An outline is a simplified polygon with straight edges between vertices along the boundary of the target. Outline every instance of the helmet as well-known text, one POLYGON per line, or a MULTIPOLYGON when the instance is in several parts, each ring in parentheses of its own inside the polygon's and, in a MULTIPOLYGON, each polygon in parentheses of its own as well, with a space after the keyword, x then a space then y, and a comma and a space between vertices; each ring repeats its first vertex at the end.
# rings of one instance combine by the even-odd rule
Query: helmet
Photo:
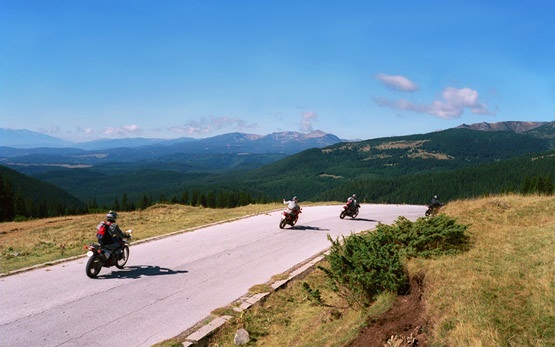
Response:
POLYGON ((434 195, 434 198, 437 199, 439 197, 436 195, 434 195))
POLYGON ((106 215, 106 219, 110 221, 115 221, 117 217, 117 215, 116 211, 111 211, 106 215))
POLYGON ((297 197, 295 195, 292 199, 293 201, 297 201, 297 197))
POLYGON ((352 197, 355 198, 356 198, 356 194, 353 194, 352 197))

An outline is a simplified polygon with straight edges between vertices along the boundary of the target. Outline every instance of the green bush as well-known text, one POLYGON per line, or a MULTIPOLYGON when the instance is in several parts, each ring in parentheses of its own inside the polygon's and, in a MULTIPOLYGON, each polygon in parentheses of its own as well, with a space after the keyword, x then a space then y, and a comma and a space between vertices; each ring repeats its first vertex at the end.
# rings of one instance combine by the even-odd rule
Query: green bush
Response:
POLYGON ((468 245, 468 236, 466 235, 467 225, 458 224, 456 220, 444 214, 439 215, 431 218, 420 218, 413 222, 404 217, 399 217, 392 226, 379 224, 376 232, 389 234, 393 241, 401 247, 402 254, 407 257, 426 257, 457 253, 467 249, 468 245))
POLYGON ((402 260, 411 257, 422 256, 426 257, 459 252, 466 248, 468 241, 466 233, 468 226, 459 224, 453 219, 443 214, 432 218, 421 218, 414 222, 400 216, 393 225, 378 224, 375 233, 366 233, 354 234, 334 240, 328 235, 330 241, 332 245, 327 256, 329 267, 318 267, 327 274, 332 289, 347 301, 351 307, 367 307, 375 300, 376 296, 385 291, 401 293, 408 289, 408 277, 402 260))
POLYGON ((385 233, 369 235, 355 234, 342 238, 342 243, 339 239, 333 240, 328 237, 332 244, 330 252, 327 257, 330 268, 318 267, 327 274, 333 290, 346 300, 352 306, 365 307, 372 303, 375 297, 383 291, 397 291, 406 284, 407 279, 397 246, 391 241, 385 233))

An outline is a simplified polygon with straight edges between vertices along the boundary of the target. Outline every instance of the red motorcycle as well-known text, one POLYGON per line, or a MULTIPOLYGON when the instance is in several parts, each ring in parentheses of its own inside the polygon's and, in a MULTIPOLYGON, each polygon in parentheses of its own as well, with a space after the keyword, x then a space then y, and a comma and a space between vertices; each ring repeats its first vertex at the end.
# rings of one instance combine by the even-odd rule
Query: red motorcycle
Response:
POLYGON ((298 216, 301 212, 301 210, 299 207, 299 211, 295 214, 290 213, 286 211, 283 212, 282 218, 280 222, 279 226, 282 230, 286 225, 289 225, 293 227, 297 222, 298 218, 298 216))
POLYGON ((358 203, 355 209, 352 209, 349 203, 345 205, 344 205, 339 217, 342 219, 343 219, 347 216, 348 216, 354 219, 355 218, 357 217, 359 213, 359 209, 360 205, 358 203))

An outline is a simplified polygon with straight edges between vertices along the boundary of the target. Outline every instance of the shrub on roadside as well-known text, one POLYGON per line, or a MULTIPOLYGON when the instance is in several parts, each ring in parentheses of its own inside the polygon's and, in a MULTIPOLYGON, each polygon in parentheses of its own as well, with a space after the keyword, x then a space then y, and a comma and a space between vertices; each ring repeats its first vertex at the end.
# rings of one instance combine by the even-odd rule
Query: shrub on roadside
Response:
POLYGON ((319 267, 328 277, 332 290, 345 299, 351 307, 368 307, 378 295, 385 291, 401 293, 408 289, 408 277, 402 259, 419 256, 428 257, 455 253, 464 250, 468 244, 468 237, 466 233, 468 226, 459 224, 454 219, 442 214, 432 218, 421 218, 414 222, 400 216, 393 225, 379 224, 375 232, 369 233, 354 234, 334 240, 327 236, 332 245, 327 256, 329 267, 319 267))
POLYGON ((385 232, 375 234, 355 234, 335 240, 328 237, 332 244, 331 249, 327 257, 329 268, 319 266, 329 278, 332 290, 342 297, 353 307, 365 307, 371 304, 377 295, 384 291, 391 291, 395 292, 408 281, 406 276, 399 252, 399 248, 385 232))
POLYGON ((458 224, 455 219, 443 214, 430 218, 420 218, 413 222, 404 217, 399 217, 393 225, 378 224, 377 233, 385 233, 390 234, 395 243, 401 247, 402 254, 407 257, 423 257, 438 256, 448 254, 454 254, 466 250, 468 246, 468 237, 466 233, 469 225, 458 224))

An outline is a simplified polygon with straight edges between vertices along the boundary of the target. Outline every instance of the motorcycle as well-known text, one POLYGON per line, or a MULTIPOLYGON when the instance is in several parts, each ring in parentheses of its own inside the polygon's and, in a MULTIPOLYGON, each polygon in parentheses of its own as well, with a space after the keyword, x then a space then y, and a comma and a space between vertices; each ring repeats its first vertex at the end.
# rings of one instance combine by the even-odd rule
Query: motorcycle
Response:
POLYGON ((342 219, 343 219, 347 216, 348 216, 354 219, 355 218, 358 216, 359 212, 360 205, 357 204, 357 205, 356 209, 352 210, 349 204, 347 204, 343 206, 343 212, 342 210, 339 217, 342 219))
POLYGON ((435 207, 429 206, 425 213, 426 218, 427 217, 430 216, 434 216, 438 214, 441 206, 437 206, 435 207))
POLYGON ((298 215, 300 214, 302 210, 300 208, 299 210, 296 214, 292 214, 286 211, 283 212, 282 218, 280 222, 279 226, 282 230, 286 225, 289 225, 293 227, 296 223, 298 219, 298 215))
MULTIPOLYGON (((89 278, 96 278, 103 267, 110 267, 115 266, 119 269, 123 269, 129 258, 129 248, 127 239, 118 239, 120 246, 117 250, 109 250, 97 243, 92 243, 84 247, 87 251, 87 255, 89 258, 86 265, 86 273, 89 278)), ((129 234, 133 231, 129 230, 127 231, 129 234)))

